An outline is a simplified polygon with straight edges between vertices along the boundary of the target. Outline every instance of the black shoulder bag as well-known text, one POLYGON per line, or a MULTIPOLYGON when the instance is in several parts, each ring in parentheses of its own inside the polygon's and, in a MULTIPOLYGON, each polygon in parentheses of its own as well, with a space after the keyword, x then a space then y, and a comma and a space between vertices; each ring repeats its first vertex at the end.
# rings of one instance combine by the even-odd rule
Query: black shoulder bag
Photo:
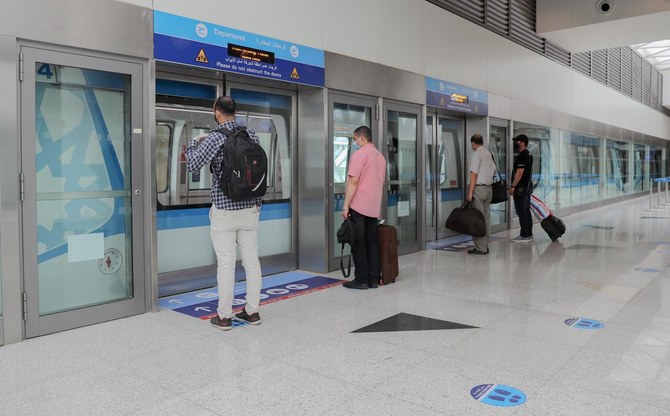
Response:
POLYGON ((351 271, 351 254, 349 254, 348 264, 346 273, 343 263, 343 251, 346 243, 353 247, 353 245, 355 242, 355 236, 354 225, 352 221, 348 219, 345 219, 337 232, 337 239, 340 244, 341 242, 341 251, 340 266, 342 273, 345 278, 349 278, 351 271))

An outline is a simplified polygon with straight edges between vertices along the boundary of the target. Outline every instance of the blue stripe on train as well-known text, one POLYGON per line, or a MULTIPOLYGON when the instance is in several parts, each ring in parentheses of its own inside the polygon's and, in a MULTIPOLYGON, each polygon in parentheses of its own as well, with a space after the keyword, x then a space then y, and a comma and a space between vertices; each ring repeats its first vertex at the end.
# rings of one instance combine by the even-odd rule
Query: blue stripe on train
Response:
MULTIPOLYGON (((209 226, 209 208, 191 208, 187 209, 163 210, 157 211, 157 228, 159 231, 173 229, 209 226)), ((281 203, 267 203, 262 206, 260 217, 260 221, 265 221, 291 218, 291 206, 290 202, 283 202, 281 203)))

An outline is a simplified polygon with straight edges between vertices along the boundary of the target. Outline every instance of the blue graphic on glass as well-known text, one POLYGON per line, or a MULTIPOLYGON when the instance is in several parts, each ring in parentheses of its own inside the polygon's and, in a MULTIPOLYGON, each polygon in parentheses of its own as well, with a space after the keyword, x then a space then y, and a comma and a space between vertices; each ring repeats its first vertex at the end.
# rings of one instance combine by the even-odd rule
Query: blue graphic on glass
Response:
POLYGON ((566 325, 570 326, 574 328, 595 330, 603 328, 605 324, 599 321, 591 319, 585 318, 571 318, 564 321, 566 325))
POLYGON ((472 397, 481 402, 489 405, 501 407, 507 407, 516 406, 524 403, 527 400, 525 394, 516 388, 500 384, 482 384, 471 389, 470 393, 472 397))

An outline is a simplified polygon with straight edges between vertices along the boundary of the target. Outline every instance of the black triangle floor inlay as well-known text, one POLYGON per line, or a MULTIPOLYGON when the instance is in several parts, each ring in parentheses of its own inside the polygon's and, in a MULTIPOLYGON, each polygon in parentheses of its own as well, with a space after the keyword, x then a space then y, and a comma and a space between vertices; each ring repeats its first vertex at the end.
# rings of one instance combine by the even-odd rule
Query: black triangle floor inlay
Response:
POLYGON ((463 329, 478 329, 478 327, 452 322, 414 315, 405 313, 400 313, 380 321, 351 332, 354 333, 379 332, 414 331, 463 329))

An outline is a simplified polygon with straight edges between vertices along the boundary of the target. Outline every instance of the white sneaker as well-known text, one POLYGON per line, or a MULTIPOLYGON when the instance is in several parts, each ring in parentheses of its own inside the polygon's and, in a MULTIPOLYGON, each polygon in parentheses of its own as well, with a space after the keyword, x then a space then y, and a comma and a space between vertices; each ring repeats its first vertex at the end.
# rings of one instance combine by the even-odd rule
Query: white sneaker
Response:
POLYGON ((511 240, 512 242, 521 243, 529 243, 533 242, 533 237, 531 236, 526 237, 518 236, 511 240))

